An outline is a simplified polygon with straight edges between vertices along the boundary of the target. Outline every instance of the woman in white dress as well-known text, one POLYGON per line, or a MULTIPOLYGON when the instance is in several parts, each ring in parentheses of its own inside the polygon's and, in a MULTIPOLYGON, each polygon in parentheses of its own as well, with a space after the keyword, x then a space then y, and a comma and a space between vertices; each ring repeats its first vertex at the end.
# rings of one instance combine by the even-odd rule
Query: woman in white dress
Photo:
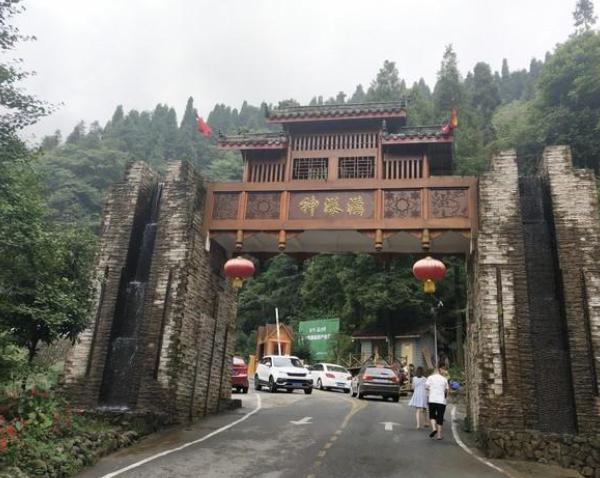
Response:
POLYGON ((427 418, 426 414, 428 406, 427 392, 425 386, 427 379, 423 376, 423 367, 417 367, 415 375, 412 380, 412 384, 413 394, 409 403, 410 407, 416 408, 416 428, 420 430, 421 424, 421 414, 424 414, 424 427, 427 427, 427 418))

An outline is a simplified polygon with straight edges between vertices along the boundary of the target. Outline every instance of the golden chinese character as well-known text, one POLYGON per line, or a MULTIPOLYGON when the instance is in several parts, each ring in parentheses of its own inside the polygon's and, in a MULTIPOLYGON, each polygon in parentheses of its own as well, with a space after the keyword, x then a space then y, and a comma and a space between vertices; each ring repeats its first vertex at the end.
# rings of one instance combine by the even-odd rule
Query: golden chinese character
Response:
POLYGON ((363 216, 365 211, 364 201, 361 195, 360 196, 352 197, 348 199, 347 206, 347 213, 350 215, 354 215, 363 216))
POLYGON ((332 216, 338 214, 342 212, 342 210, 339 204, 339 198, 337 197, 326 197, 324 203, 324 209, 323 209, 325 213, 332 216))
POLYGON ((309 197, 308 196, 303 199, 299 202, 299 207, 304 214, 310 214, 310 216, 314 216, 316 210, 319 205, 319 202, 316 197, 313 195, 309 197))

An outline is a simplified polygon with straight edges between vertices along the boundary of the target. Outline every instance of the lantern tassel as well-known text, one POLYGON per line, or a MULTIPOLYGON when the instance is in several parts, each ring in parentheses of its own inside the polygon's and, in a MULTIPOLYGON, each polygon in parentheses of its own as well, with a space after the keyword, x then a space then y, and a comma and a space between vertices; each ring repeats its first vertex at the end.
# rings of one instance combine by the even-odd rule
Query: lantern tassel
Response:
POLYGON ((428 279, 423 282, 423 289, 426 294, 431 294, 435 293, 436 289, 436 286, 434 281, 430 279, 428 279))
POLYGON ((236 289, 238 289, 242 287, 243 283, 243 279, 238 277, 236 277, 232 279, 232 287, 236 289))

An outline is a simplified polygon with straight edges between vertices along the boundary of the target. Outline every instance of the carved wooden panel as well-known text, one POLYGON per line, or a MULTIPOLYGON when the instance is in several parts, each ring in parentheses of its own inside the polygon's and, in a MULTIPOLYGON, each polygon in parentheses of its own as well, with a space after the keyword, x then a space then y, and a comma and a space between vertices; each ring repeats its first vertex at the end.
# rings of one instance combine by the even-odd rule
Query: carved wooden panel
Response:
POLYGON ((384 196, 384 218, 417 218, 421 216, 421 190, 399 190, 397 191, 385 191, 384 196))
POLYGON ((467 217, 469 216, 468 197, 468 189, 433 189, 430 191, 431 205, 431 214, 433 218, 467 217))
POLYGON ((281 194, 278 192, 271 192, 267 193, 259 192, 252 192, 248 194, 246 210, 246 219, 279 219, 280 215, 280 200, 281 194))
POLYGON ((369 219, 374 217, 374 193, 363 191, 342 191, 314 192, 310 191, 308 192, 295 192, 290 195, 289 219, 332 219, 336 218, 355 219, 369 219))
POLYGON ((219 219, 223 220, 228 219, 236 219, 239 205, 239 193, 214 193, 214 203, 212 215, 213 219, 219 219))

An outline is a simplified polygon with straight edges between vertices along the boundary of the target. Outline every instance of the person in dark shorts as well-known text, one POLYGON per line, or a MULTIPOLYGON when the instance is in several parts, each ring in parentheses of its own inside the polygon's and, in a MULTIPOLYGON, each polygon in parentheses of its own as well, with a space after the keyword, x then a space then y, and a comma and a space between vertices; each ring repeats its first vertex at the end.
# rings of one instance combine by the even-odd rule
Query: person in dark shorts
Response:
POLYGON ((447 396, 449 389, 449 385, 447 380, 443 374, 443 366, 440 365, 434 369, 434 371, 427 379, 425 386, 428 392, 429 412, 432 430, 429 435, 432 439, 437 433, 437 440, 443 440, 443 428, 444 416, 447 400, 447 396))

